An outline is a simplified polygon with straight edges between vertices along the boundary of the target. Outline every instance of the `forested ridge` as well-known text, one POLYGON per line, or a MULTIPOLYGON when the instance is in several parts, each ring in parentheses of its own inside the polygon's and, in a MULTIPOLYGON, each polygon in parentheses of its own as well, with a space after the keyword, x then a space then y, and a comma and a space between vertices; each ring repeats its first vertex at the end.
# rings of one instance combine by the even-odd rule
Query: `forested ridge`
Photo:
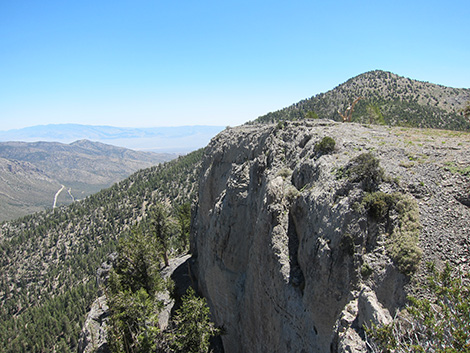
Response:
POLYGON ((144 218, 149 208, 156 203, 163 203, 171 210, 192 200, 195 194, 199 167, 203 151, 199 150, 173 161, 140 171, 119 183, 72 205, 30 215, 14 221, 1 223, 0 231, 0 352, 47 352, 55 350, 61 352, 72 352, 76 350, 77 339, 88 307, 96 297, 95 273, 108 254, 116 250, 118 239, 125 236, 144 218))
POLYGON ((470 89, 446 87, 441 85, 409 79, 389 72, 377 70, 359 75, 329 91, 298 102, 288 107, 267 114, 258 118, 255 122, 275 122, 285 120, 295 120, 309 118, 321 118, 342 121, 341 114, 345 113, 355 99, 361 98, 355 106, 352 115, 352 121, 367 123, 371 122, 425 128, 435 128, 455 130, 470 130, 470 122, 464 117, 464 109, 470 101, 470 89))

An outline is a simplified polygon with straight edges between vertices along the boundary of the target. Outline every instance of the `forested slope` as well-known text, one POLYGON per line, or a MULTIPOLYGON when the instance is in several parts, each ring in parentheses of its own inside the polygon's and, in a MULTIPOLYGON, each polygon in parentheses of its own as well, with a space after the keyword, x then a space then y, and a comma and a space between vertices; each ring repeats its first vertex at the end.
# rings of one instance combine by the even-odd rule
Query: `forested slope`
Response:
POLYGON ((470 89, 447 87, 427 82, 423 82, 407 78, 388 72, 377 70, 362 74, 352 78, 329 91, 301 101, 283 109, 258 117, 257 122, 274 122, 282 120, 296 120, 311 117, 317 117, 339 121, 343 120, 340 113, 344 115, 351 104, 357 98, 361 98, 355 105, 351 121, 385 123, 391 125, 402 125, 425 128, 436 128, 456 130, 470 130, 470 122, 463 116, 463 111, 470 100, 470 89))
POLYGON ((47 352, 55 350, 61 352, 75 351, 76 343, 87 309, 96 296, 95 273, 108 254, 116 250, 117 239, 128 234, 132 226, 144 218, 149 207, 156 202, 164 202, 171 208, 191 200, 195 192, 195 185, 203 151, 199 150, 176 160, 138 172, 111 187, 72 205, 24 217, 14 221, 1 223, 0 231, 0 352, 47 352))

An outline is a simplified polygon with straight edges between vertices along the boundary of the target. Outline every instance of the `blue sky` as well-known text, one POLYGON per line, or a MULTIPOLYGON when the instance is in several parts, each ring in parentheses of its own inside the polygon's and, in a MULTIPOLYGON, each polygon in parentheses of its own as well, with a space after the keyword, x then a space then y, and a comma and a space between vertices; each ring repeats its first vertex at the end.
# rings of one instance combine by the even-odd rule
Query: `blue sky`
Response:
POLYGON ((470 87, 470 1, 463 1, 286 1, 224 1, 88 0, 74 1, 0 0, 0 131, 41 124, 70 123, 141 127, 192 125, 238 125, 264 114, 328 90, 356 75, 370 70, 381 69, 415 79, 456 87, 470 87))

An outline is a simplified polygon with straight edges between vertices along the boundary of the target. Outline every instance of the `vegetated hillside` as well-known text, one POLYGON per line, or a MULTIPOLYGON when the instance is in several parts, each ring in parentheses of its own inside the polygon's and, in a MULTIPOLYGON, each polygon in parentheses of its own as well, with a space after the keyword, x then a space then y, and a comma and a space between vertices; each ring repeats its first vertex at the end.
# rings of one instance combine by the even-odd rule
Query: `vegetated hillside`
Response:
MULTIPOLYGON (((430 260, 439 268, 447 261, 452 269, 468 275, 470 268, 468 232, 470 228, 470 133, 450 131, 334 122, 330 120, 305 120, 232 128, 220 133, 205 150, 191 235, 193 259, 196 263, 198 284, 209 304, 216 325, 224 327, 223 341, 225 352, 368 352, 363 325, 386 324, 403 309, 408 293, 422 294, 419 284, 427 277, 425 264, 430 260)), ((455 336, 468 337, 468 317, 459 321, 464 332, 454 332, 455 336)), ((444 340, 437 333, 435 341, 444 340)))
POLYGON ((190 201, 194 196, 202 151, 196 151, 175 160, 137 172, 126 179, 110 187, 73 204, 23 217, 17 220, 3 223, 0 228, 0 352, 16 352, 75 351, 78 337, 88 307, 96 297, 95 278, 96 271, 107 255, 115 250, 117 239, 129 232, 130 228, 144 218, 149 207, 156 202, 166 202, 170 207, 190 201))
POLYGON ((76 199, 81 199, 121 180, 138 170, 175 158, 175 154, 160 154, 136 151, 86 140, 81 140, 70 144, 65 144, 53 142, 0 142, 0 158, 4 159, 3 166, 0 170, 0 198, 2 202, 0 220, 14 219, 27 214, 56 206, 70 204, 76 199))
POLYGON ((46 199, 48 208, 52 207, 52 203, 56 192, 61 188, 60 184, 43 173, 44 172, 28 162, 0 158, 0 221, 12 219, 44 209, 44 202, 46 199))
MULTIPOLYGON (((256 122, 273 122, 281 120, 292 120, 303 119, 309 116, 308 112, 313 112, 320 118, 342 121, 342 118, 338 110, 344 115, 347 109, 355 99, 362 97, 355 106, 351 121, 364 122, 380 122, 392 125, 404 125, 413 127, 434 128, 457 130, 470 130, 470 122, 464 118, 462 111, 470 100, 470 89, 445 87, 445 86, 410 79, 388 72, 377 70, 359 75, 351 79, 331 90, 301 101, 293 105, 275 112, 272 112, 258 118, 256 122)), ((316 116, 310 113, 310 117, 316 116)))

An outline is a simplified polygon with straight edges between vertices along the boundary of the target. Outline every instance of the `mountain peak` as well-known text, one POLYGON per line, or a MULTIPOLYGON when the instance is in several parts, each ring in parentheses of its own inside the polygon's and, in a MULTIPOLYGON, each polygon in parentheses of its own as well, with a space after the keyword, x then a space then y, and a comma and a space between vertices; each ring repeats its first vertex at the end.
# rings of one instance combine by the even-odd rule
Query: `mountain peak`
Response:
POLYGON ((418 127, 441 128, 456 130, 470 130, 470 124, 463 116, 462 111, 470 98, 470 89, 454 88, 427 82, 420 81, 400 76, 391 72, 380 70, 373 70, 356 76, 339 85, 326 93, 322 93, 275 112, 269 113, 258 118, 256 122, 271 122, 283 120, 294 120, 305 119, 312 110, 321 118, 342 121, 341 115, 337 112, 346 110, 355 99, 362 97, 355 107, 351 120, 363 123, 368 123, 372 121, 375 115, 380 114, 383 118, 383 122, 390 125, 402 125, 418 127))

